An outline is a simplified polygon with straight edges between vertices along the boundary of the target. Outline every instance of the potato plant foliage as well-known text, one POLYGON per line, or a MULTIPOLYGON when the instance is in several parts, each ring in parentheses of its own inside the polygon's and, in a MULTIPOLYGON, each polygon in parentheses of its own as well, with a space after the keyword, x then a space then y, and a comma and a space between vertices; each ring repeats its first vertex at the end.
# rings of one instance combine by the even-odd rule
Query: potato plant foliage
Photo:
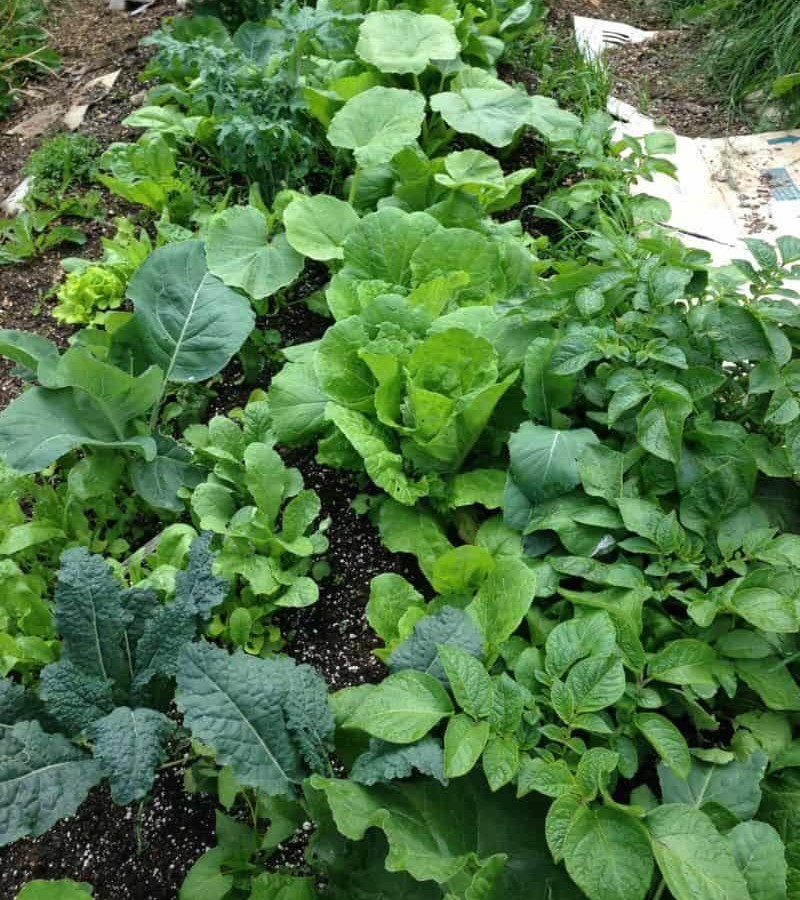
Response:
MULTIPOLYGON (((99 162, 105 187, 148 210, 147 258, 124 266, 124 233, 107 259, 67 282, 85 328, 63 349, 31 333, 0 330, 0 347, 28 386, 0 415, 0 612, 0 843, 44 832, 107 777, 115 802, 144 802, 160 765, 187 762, 186 784, 218 798, 217 841, 190 869, 179 900, 401 900, 787 900, 800 895, 800 646, 800 385, 799 238, 746 241, 750 258, 720 269, 665 228, 670 212, 664 201, 629 190, 634 182, 673 172, 671 134, 616 138, 604 110, 577 114, 498 76, 497 62, 544 10, 531 0, 382 4, 320 0, 316 6, 216 4, 226 21, 203 14, 177 19, 155 35, 148 102, 126 121, 143 132, 136 143, 113 145, 99 162), (384 571, 371 580, 365 612, 385 677, 330 692, 321 673, 278 652, 319 592, 329 538, 340 524, 300 474, 314 453, 330 479, 350 471, 365 491, 353 505, 369 515, 386 549, 417 560, 419 580, 384 571), (203 412, 220 384, 240 390, 238 366, 268 344, 263 318, 289 298, 328 318, 316 337, 285 345, 268 381, 228 415, 203 412), (279 870, 269 856, 311 820, 307 876, 279 870), (106 502, 116 495, 123 510, 115 526, 106 502)), ((335 568, 327 592, 342 589, 335 568)))

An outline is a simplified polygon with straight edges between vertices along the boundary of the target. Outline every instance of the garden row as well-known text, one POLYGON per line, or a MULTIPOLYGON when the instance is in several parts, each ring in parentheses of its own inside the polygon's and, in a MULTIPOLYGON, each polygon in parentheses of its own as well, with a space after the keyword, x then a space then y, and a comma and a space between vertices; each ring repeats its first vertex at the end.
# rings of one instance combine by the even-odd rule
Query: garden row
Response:
MULTIPOLYGON (((0 347, 29 386, 1 415, 0 662, 0 844, 43 833, 105 779, 120 805, 146 799, 158 768, 186 759, 188 784, 218 797, 217 845, 198 860, 181 890, 181 900, 355 898, 780 900, 800 893, 798 633, 800 629, 800 401, 798 296, 782 284, 800 269, 800 239, 748 242, 754 260, 720 271, 669 233, 664 202, 629 190, 636 179, 671 173, 669 134, 618 139, 604 111, 576 114, 497 77, 496 66, 514 39, 539 26, 541 11, 531 2, 372 5, 322 1, 315 7, 284 4, 262 20, 181 17, 153 36, 149 103, 127 119, 143 136, 105 151, 96 176, 108 191, 149 211, 149 231, 123 222, 100 262, 72 262, 55 314, 81 327, 64 351, 37 334, 0 330, 0 347), (358 473, 366 490, 353 500, 392 552, 413 556, 423 576, 416 585, 390 571, 373 579, 366 614, 387 671, 383 680, 330 693, 321 674, 282 655, 275 614, 316 603, 331 523, 284 451, 313 446, 320 464, 358 473), (241 407, 204 422, 211 383, 236 360, 245 377, 267 380, 270 314, 294 291, 330 323, 319 340, 282 347, 281 369, 241 407), (277 870, 269 855, 309 820, 314 824, 304 877, 277 870)), ((36 884, 24 898, 67 896, 36 884)))

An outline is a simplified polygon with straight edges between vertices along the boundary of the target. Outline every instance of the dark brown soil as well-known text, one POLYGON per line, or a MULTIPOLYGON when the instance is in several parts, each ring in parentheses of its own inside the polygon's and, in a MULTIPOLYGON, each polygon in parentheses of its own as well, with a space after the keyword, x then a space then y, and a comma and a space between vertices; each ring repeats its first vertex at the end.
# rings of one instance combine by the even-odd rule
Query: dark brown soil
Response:
POLYGON ((606 54, 605 60, 612 78, 611 96, 629 103, 658 124, 670 127, 678 133, 690 137, 717 137, 746 133, 751 130, 712 87, 703 73, 704 33, 696 28, 678 27, 666 17, 663 5, 656 0, 560 0, 552 5, 553 22, 562 30, 572 30, 572 19, 574 15, 625 23, 643 29, 663 32, 650 42, 610 49, 606 54))
POLYGON ((157 779, 151 800, 138 815, 140 840, 137 845, 138 804, 127 807, 114 807, 106 788, 95 789, 73 818, 63 820, 40 838, 20 841, 0 852, 0 899, 13 900, 22 886, 30 880, 67 878, 92 883, 96 900, 174 900, 187 871, 198 857, 214 843, 214 805, 208 797, 184 793, 182 770, 165 771, 157 779))
POLYGON ((650 42, 610 50, 607 57, 612 79, 612 95, 637 107, 641 113, 687 137, 719 137, 748 133, 751 129, 711 87, 702 71, 703 35, 687 29, 668 30, 650 42))
MULTIPOLYGON (((62 67, 57 73, 30 81, 13 116, 0 124, 0 198, 4 197, 22 180, 24 167, 30 154, 52 131, 29 139, 7 134, 12 128, 52 102, 70 95, 88 79, 120 68, 121 72, 112 92, 89 108, 80 132, 95 135, 103 148, 114 141, 132 138, 136 132, 121 125, 122 121, 138 104, 144 87, 140 77, 148 55, 139 45, 142 36, 152 31, 163 17, 177 12, 172 0, 160 0, 143 14, 131 17, 125 13, 112 13, 107 8, 107 0, 50 0, 52 17, 48 24, 53 46, 61 53, 62 67)), ((52 302, 45 297, 62 278, 60 260, 68 256, 99 257, 101 250, 99 237, 114 232, 113 219, 129 210, 117 199, 105 193, 103 206, 106 213, 105 221, 77 223, 87 232, 88 240, 85 246, 67 244, 22 264, 0 266, 0 327, 34 331, 62 345, 72 330, 57 322, 47 314, 52 302)), ((0 409, 4 408, 20 389, 20 381, 10 376, 11 364, 0 359, 0 409)))

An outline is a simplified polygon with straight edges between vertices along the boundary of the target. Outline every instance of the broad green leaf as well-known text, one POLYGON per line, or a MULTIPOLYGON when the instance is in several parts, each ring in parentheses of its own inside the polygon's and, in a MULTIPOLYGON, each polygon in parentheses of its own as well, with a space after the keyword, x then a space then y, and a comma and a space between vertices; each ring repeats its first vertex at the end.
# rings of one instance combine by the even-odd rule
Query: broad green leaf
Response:
POLYGON ((477 589, 494 569, 496 564, 492 555, 485 547, 470 544, 459 546, 437 558, 433 573, 433 587, 439 594, 454 593, 472 593, 477 589))
POLYGON ((120 437, 114 430, 112 423, 97 414, 88 414, 86 404, 80 404, 70 390, 53 391, 34 386, 12 401, 0 415, 0 456, 10 468, 23 473, 34 473, 48 467, 66 453, 78 447, 94 447, 133 451, 149 461, 156 457, 156 443, 152 437, 133 435, 120 437))
POLYGON ((459 707, 474 718, 486 718, 490 714, 493 700, 493 688, 491 678, 481 661, 460 647, 454 646, 449 642, 438 646, 439 660, 447 677, 453 695, 459 707))
POLYGON ((764 822, 758 821, 749 821, 738 824, 728 834, 736 862, 746 881, 752 900, 787 900, 787 868, 783 842, 774 828, 764 822))
POLYGON ((576 663, 570 670, 566 679, 566 686, 574 698, 576 713, 596 712, 612 705, 621 697, 625 690, 625 674, 621 659, 613 656, 591 656, 576 663))
POLYGON ((206 238, 206 252, 209 271, 227 285, 239 288, 258 301, 293 283, 303 269, 303 259, 297 251, 287 243, 287 236, 278 234, 270 240, 267 219, 257 208, 249 207, 231 207, 216 215, 210 220, 206 238))
POLYGON ((229 895, 234 883, 234 877, 229 870, 229 854, 225 847, 213 847, 198 858, 187 874, 180 888, 179 900, 222 900, 229 895))
POLYGON ((763 569, 751 573, 742 579, 735 582, 735 587, 730 596, 730 607, 748 622, 758 628, 768 632, 793 633, 800 631, 800 605, 797 600, 800 593, 800 584, 793 572, 785 571, 772 571, 763 569))
POLYGON ((723 765, 703 762, 693 758, 688 776, 684 778, 678 776, 661 763, 658 767, 658 774, 664 803, 684 803, 699 808, 708 803, 713 803, 725 808, 740 820, 752 818, 757 812, 761 799, 761 782, 765 774, 768 760, 763 752, 755 751, 745 761, 735 760, 723 765))
POLYGON ((424 610, 424 598, 404 577, 393 573, 384 573, 373 578, 370 584, 370 594, 366 609, 366 617, 370 626, 386 644, 392 644, 399 639, 398 623, 405 612, 412 608, 424 610))
POLYGON ((574 794, 576 788, 574 776, 566 762, 560 759, 552 760, 537 757, 533 758, 527 757, 522 760, 517 782, 517 797, 523 796, 534 791, 556 799, 567 794, 574 794))
POLYGON ((648 661, 648 674, 652 679, 682 686, 688 684, 701 685, 712 687, 716 686, 713 670, 717 657, 712 647, 700 641, 692 639, 679 639, 669 643, 648 661))
POLYGON ((420 567, 427 578, 431 580, 435 562, 439 557, 453 548, 438 520, 428 511, 419 507, 408 507, 392 501, 382 503, 378 511, 377 523, 382 542, 393 553, 411 553, 418 559, 420 567))
POLYGON ((320 387, 312 366, 301 363, 290 363, 274 376, 270 384, 269 399, 271 413, 277 439, 284 444, 295 445, 309 441, 325 428, 325 409, 329 398, 320 387))
POLYGON ((526 93, 508 86, 490 88, 466 87, 458 90, 435 94, 430 100, 431 108, 440 114, 447 124, 457 132, 476 136, 495 147, 505 147, 512 143, 519 131, 530 122, 532 110, 531 99, 526 93))
POLYGON ((40 362, 57 358, 59 353, 58 349, 54 343, 35 333, 11 329, 0 329, 0 354, 33 373, 37 371, 40 362))
POLYGON ((134 303, 135 313, 129 324, 133 333, 125 338, 136 342, 138 353, 164 371, 166 381, 195 382, 206 379, 219 372, 239 349, 254 328, 255 318, 247 300, 208 271, 203 243, 194 239, 164 246, 155 251, 138 270, 129 284, 127 295, 134 303))
POLYGON ((293 249, 312 259, 323 261, 344 258, 343 246, 346 238, 359 222, 359 217, 350 204, 331 196, 322 194, 309 197, 301 196, 292 201, 283 213, 283 220, 286 231, 286 238, 293 249))
POLYGON ((496 791, 510 782, 515 776, 519 767, 519 746, 513 735, 491 735, 486 743, 482 759, 483 770, 491 790, 496 791))
POLYGON ((353 150, 357 164, 362 167, 386 165, 401 150, 415 142, 419 136, 425 113, 425 97, 415 92, 394 88, 374 87, 351 98, 334 116, 328 130, 328 139, 333 146, 353 150))
POLYGON ((572 491, 580 482, 578 462, 587 446, 598 443, 598 437, 589 429, 557 430, 527 422, 509 439, 510 467, 510 476, 533 504, 572 491))
POLYGON ((274 794, 292 794, 292 785, 301 782, 305 774, 304 760, 312 762, 315 770, 325 756, 333 728, 333 718, 326 702, 326 689, 320 676, 307 666, 297 666, 289 659, 260 659, 238 652, 232 656, 221 649, 201 643, 186 646, 181 656, 177 677, 178 690, 177 704, 196 739, 213 748, 220 764, 229 765, 238 781, 274 794))
POLYGON ((686 779, 689 775, 692 762, 689 748, 684 737, 675 725, 665 717, 656 713, 640 712, 635 715, 633 720, 636 727, 656 751, 665 764, 680 778, 686 779))
POLYGON ((94 757, 103 767, 104 773, 108 776, 113 800, 119 805, 127 805, 146 796, 152 787, 155 777, 157 766, 163 762, 166 754, 165 743, 175 727, 174 723, 161 713, 147 708, 131 709, 127 707, 117 707, 112 713, 94 723, 90 731, 90 736, 94 743, 94 757))
POLYGON ((640 445, 649 452, 660 458, 669 462, 678 463, 680 459, 684 422, 693 410, 690 394, 678 385, 667 386, 663 385, 655 388, 650 399, 637 416, 637 438, 640 445))
POLYGON ((311 787, 324 793, 338 828, 350 840, 361 841, 373 825, 384 832, 390 847, 385 866, 391 872, 406 871, 419 881, 433 880, 443 885, 463 872, 467 875, 477 860, 485 860, 497 853, 508 854, 508 861, 495 888, 505 900, 579 900, 580 894, 564 872, 554 865, 545 846, 543 828, 545 804, 533 796, 518 802, 508 789, 493 794, 488 791, 483 775, 475 775, 444 787, 430 779, 398 785, 378 785, 368 788, 343 780, 311 779, 311 787))
POLYGON ((9 729, 0 729, 0 847, 29 835, 38 836, 48 830, 60 819, 73 814, 91 789, 100 782, 103 773, 99 763, 89 758, 84 752, 61 735, 45 733, 36 722, 22 722, 9 729))
POLYGON ((767 656, 762 658, 750 659, 737 659, 735 665, 736 673, 749 688, 756 692, 769 709, 783 711, 800 711, 800 688, 792 675, 787 669, 785 661, 776 656, 767 656))
POLYGON ((675 900, 751 900, 745 880, 738 867, 728 841, 720 835, 708 817, 696 808, 679 804, 668 804, 657 808, 648 814, 645 823, 650 834, 652 850, 661 873, 675 900))
POLYGON ((563 850, 565 865, 568 873, 590 900, 644 900, 649 890, 654 866, 646 830, 636 819, 616 809, 608 807, 583 809, 573 820, 564 837, 563 850))
POLYGON ((351 232, 345 242, 344 251, 345 271, 361 280, 380 281, 392 285, 411 287, 411 274, 410 261, 416 251, 430 235, 441 229, 439 222, 432 216, 424 212, 408 213, 396 207, 384 207, 365 216, 351 232))
POLYGON ((79 883, 69 880, 59 880, 49 881, 35 880, 27 883, 17 895, 17 900, 91 900, 93 893, 91 885, 84 883, 79 883))
POLYGON ((467 610, 482 633, 487 646, 496 648, 516 631, 532 604, 536 589, 536 573, 521 559, 510 557, 498 557, 494 568, 484 581, 467 610))
POLYGON ((369 13, 361 23, 356 51, 359 57, 383 72, 401 74, 408 73, 421 74, 433 60, 454 60, 461 48, 454 27, 449 21, 437 15, 422 15, 403 8, 369 13))
POLYGON ((346 727, 359 729, 384 741, 401 744, 413 743, 423 737, 442 719, 452 714, 453 708, 449 697, 439 681, 430 675, 412 670, 404 670, 390 675, 379 684, 374 686, 366 698, 346 720, 346 727))
POLYGON ((476 722, 466 714, 459 714, 454 716, 449 720, 444 738, 444 773, 449 778, 458 778, 472 770, 483 752, 490 734, 490 727, 488 722, 476 722))
POLYGON ((616 643, 616 630, 610 617, 605 611, 576 618, 570 619, 555 626, 547 637, 545 647, 546 653, 545 668, 550 675, 560 677, 578 660, 591 655, 607 655, 613 653, 616 643))

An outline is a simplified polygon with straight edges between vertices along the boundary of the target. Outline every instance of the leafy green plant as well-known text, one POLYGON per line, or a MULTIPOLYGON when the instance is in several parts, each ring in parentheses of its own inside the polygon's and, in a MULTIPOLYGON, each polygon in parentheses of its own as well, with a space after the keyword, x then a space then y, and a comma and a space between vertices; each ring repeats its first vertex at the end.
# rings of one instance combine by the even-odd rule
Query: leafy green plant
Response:
POLYGON ((89 183, 94 172, 95 160, 99 153, 99 144, 96 138, 89 135, 68 132, 58 134, 46 140, 31 155, 25 166, 25 174, 32 178, 34 191, 61 195, 76 183, 89 183))
POLYGON ((38 696, 8 680, 0 682, 3 733, 0 739, 0 844, 6 844, 26 834, 41 834, 63 816, 72 814, 89 790, 103 778, 108 778, 113 800, 123 805, 144 798, 151 789, 158 765, 164 761, 167 744, 176 726, 165 714, 171 699, 181 649, 195 638, 228 591, 227 581, 211 575, 210 535, 194 542, 186 570, 176 575, 174 596, 164 604, 152 590, 123 589, 104 560, 78 547, 63 554, 55 597, 55 614, 62 647, 61 659, 44 668, 38 696), (90 743, 91 756, 80 747, 81 739, 90 743))
POLYGON ((123 488, 124 461, 109 454, 97 453, 56 472, 48 478, 20 476, 0 466, 0 584, 2 588, 0 607, 0 676, 13 672, 26 683, 35 681, 40 668, 58 658, 58 639, 52 612, 52 573, 57 569, 59 556, 68 547, 83 546, 96 553, 104 553, 114 559, 122 559, 131 551, 131 542, 145 541, 146 529, 153 526, 135 495, 123 488))
POLYGON ((38 880, 27 883, 17 896, 17 900, 90 900, 94 893, 91 885, 84 883, 79 883, 69 880, 47 881, 38 880))
POLYGON ((46 5, 38 0, 9 0, 0 17, 0 118, 7 116, 13 107, 17 88, 32 74, 38 71, 52 71, 59 65, 59 56, 48 44, 48 35, 42 26, 47 10, 46 5))
POLYGON ((117 230, 113 238, 102 238, 103 256, 99 262, 91 262, 78 258, 62 259, 62 266, 68 274, 56 292, 58 302, 53 308, 52 313, 55 318, 69 324, 110 324, 117 318, 122 318, 107 310, 116 310, 123 304, 128 283, 134 272, 142 265, 153 249, 153 244, 145 229, 136 230, 130 219, 116 219, 117 230))
POLYGON ((196 425, 188 430, 185 436, 194 449, 194 463, 209 470, 208 478, 193 489, 189 504, 198 528, 219 536, 216 570, 239 586, 232 598, 217 611, 210 625, 210 635, 255 654, 265 654, 279 642, 278 630, 269 624, 269 615, 278 609, 307 607, 318 600, 318 587, 310 575, 313 558, 328 550, 325 535, 330 520, 318 521, 321 503, 315 491, 303 490, 303 478, 297 469, 287 468, 275 450, 268 407, 264 400, 251 400, 241 413, 240 424, 228 417, 216 416, 206 426, 196 425))
POLYGON ((202 241, 189 240, 155 250, 131 280, 127 292, 136 310, 105 342, 77 341, 63 355, 46 339, 22 332, 4 330, 2 351, 39 383, 10 404, 0 415, 0 453, 8 466, 23 473, 37 473, 76 448, 121 452, 127 455, 129 476, 137 493, 156 508, 183 509, 176 490, 191 476, 188 454, 157 430, 159 413, 169 384, 202 382, 221 370, 251 332, 254 320, 247 301, 208 272, 202 241))
POLYGON ((80 228, 67 222, 71 219, 95 219, 103 216, 98 205, 99 197, 95 192, 76 197, 48 199, 45 203, 41 198, 31 197, 26 208, 13 217, 0 219, 0 265, 9 265, 22 263, 64 243, 83 245, 86 241, 86 233, 80 228))
POLYGON ((207 186, 193 167, 180 161, 173 147, 159 134, 145 134, 135 143, 112 143, 100 158, 96 178, 110 191, 131 203, 141 205, 179 225, 187 224, 203 205, 207 186))
POLYGON ((314 167, 321 148, 321 135, 300 100, 295 68, 288 59, 296 48, 291 32, 246 22, 232 37, 218 19, 198 15, 190 20, 176 20, 167 28, 150 36, 146 42, 157 50, 147 70, 149 75, 170 83, 156 88, 149 95, 154 107, 146 107, 128 119, 129 124, 150 129, 153 134, 164 133, 164 118, 173 138, 188 148, 189 139, 211 159, 221 174, 242 176, 259 185, 268 205, 281 188, 297 186, 314 167), (271 89, 263 90, 265 77, 271 89))

